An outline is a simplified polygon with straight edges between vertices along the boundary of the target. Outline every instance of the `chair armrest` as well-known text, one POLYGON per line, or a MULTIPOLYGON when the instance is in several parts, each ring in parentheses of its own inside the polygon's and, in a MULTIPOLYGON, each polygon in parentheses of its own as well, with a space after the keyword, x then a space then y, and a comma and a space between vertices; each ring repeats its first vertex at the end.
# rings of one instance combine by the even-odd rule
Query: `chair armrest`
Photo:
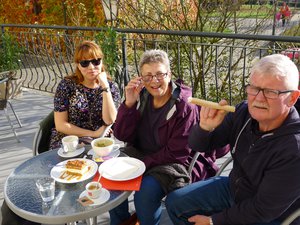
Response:
POLYGON ((220 168, 216 174, 215 176, 220 176, 220 175, 224 170, 232 161, 232 157, 230 155, 229 159, 228 157, 224 163, 223 162, 220 168))
POLYGON ((294 220, 300 216, 300 209, 298 209, 296 210, 283 221, 281 225, 287 225, 291 224, 294 220))
POLYGON ((190 163, 188 170, 189 175, 191 176, 192 171, 194 167, 195 163, 197 160, 200 154, 200 152, 195 152, 194 156, 193 157, 191 162, 190 163))
POLYGON ((38 149, 42 134, 41 126, 39 124, 39 127, 35 134, 33 141, 33 156, 35 156, 39 154, 38 149))
POLYGON ((103 132, 99 137, 100 139, 100 137, 104 137, 108 135, 111 128, 113 124, 112 124, 110 125, 109 125, 105 128, 103 132))

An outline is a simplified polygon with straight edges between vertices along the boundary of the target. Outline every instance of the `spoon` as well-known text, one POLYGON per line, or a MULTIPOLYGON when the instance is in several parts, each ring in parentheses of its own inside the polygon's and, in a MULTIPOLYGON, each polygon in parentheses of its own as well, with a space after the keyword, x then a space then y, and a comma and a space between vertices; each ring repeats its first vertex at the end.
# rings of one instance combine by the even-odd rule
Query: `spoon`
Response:
POLYGON ((102 171, 100 172, 99 170, 99 176, 97 181, 99 186, 100 186, 100 180, 102 176, 102 171))

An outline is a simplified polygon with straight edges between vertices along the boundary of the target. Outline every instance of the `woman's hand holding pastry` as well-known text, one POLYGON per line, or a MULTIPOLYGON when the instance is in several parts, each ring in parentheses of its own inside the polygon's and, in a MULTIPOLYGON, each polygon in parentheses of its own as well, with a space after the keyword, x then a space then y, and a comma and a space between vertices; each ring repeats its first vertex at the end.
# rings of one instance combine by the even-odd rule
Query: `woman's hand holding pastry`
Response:
POLYGON ((136 77, 131 80, 125 88, 125 102, 126 106, 130 108, 131 107, 136 103, 139 97, 139 95, 144 86, 140 77, 136 77))

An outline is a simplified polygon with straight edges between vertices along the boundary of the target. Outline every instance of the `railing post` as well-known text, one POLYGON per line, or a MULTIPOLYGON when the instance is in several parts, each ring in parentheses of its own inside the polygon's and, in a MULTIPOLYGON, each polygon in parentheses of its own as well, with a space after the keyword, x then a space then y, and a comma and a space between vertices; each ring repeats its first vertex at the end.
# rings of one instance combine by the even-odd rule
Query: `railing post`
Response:
POLYGON ((128 70, 127 61, 127 52, 126 41, 126 37, 124 34, 122 37, 122 60, 123 64, 122 73, 124 77, 124 87, 128 84, 129 80, 128 70))
MULTIPOLYGON (((0 36, 1 40, 3 35, 4 35, 5 31, 5 27, 3 26, 1 26, 1 38, 0 36)), ((2 44, 0 47, 3 47, 5 43, 4 44, 4 40, 3 39, 2 44)))
MULTIPOLYGON (((277 0, 274 0, 273 2, 274 6, 273 19, 272 34, 273 37, 276 33, 275 30, 276 32, 276 21, 277 5, 277 0)), ((275 53, 276 45, 275 43, 277 42, 273 41, 273 54, 275 53)))
POLYGON ((5 33, 4 25, 3 27, 1 24, 1 35, 5 33))

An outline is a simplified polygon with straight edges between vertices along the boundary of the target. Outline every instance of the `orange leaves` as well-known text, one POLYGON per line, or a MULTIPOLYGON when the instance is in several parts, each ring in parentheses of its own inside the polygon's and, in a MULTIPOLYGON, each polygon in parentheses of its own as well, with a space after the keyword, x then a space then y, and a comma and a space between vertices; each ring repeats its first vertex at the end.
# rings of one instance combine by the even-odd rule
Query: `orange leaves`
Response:
POLYGON ((2 0, 1 3, 0 13, 1 17, 1 22, 6 23, 16 23, 14 24, 21 23, 30 24, 32 21, 32 19, 30 11, 31 11, 30 3, 31 2, 27 3, 23 0, 22 1, 18 0, 2 0))
POLYGON ((104 16, 100 0, 1 0, 0 9, 0 23, 25 24, 31 24, 36 23, 48 25, 58 25, 81 26, 100 26, 104 24, 104 16))

